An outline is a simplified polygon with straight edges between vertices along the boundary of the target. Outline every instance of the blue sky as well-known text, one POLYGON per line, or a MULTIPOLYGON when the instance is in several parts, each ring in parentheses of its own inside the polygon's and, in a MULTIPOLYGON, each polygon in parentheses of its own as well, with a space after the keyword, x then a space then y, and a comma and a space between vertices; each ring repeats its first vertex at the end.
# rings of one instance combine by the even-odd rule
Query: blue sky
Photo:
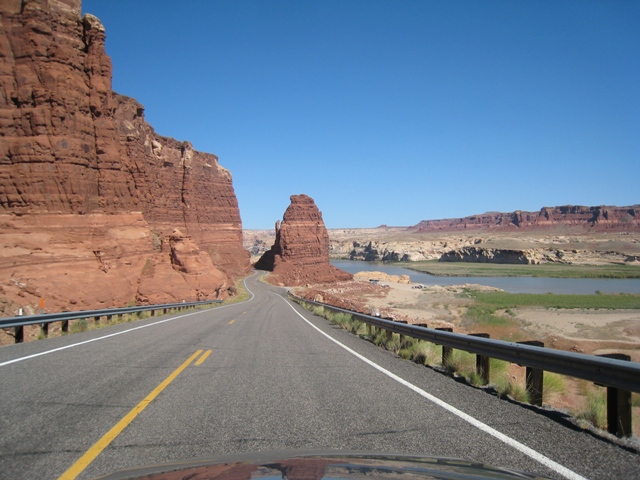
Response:
POLYGON ((459 217, 490 211, 536 210, 553 205, 628 205, 640 203, 640 2, 611 0, 469 1, 391 0, 182 0, 83 0, 83 11, 100 17, 107 31, 106 49, 113 62, 113 89, 143 103, 147 119, 159 134, 190 141, 196 149, 216 154, 232 175, 244 228, 272 228, 288 206, 290 195, 304 193, 314 198, 329 228, 415 225, 420 220, 459 217))

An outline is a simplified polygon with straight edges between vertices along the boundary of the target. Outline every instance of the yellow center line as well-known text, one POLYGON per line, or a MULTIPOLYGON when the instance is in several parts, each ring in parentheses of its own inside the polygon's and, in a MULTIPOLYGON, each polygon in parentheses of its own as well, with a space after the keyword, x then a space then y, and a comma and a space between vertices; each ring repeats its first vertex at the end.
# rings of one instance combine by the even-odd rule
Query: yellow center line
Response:
POLYGON ((232 325, 235 321, 235 319, 232 320, 227 324, 232 325))
POLYGON ((212 352, 212 350, 208 350, 196 361, 195 365, 198 366, 202 364, 208 357, 212 352))
POLYGON ((136 416, 140 413, 185 369, 202 353, 202 350, 198 350, 150 393, 135 407, 98 441, 64 473, 59 478, 59 480, 73 480, 136 418, 136 416))

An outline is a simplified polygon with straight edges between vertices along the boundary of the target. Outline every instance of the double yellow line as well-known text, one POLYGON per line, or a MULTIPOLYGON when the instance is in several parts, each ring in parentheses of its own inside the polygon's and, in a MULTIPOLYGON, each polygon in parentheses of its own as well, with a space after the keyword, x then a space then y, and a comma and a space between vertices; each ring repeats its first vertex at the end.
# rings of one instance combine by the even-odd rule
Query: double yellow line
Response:
POLYGON ((131 423, 169 384, 199 356, 202 355, 195 363, 196 366, 201 365, 213 351, 208 350, 202 354, 203 350, 198 350, 191 356, 150 393, 97 442, 79 459, 64 473, 59 478, 59 480, 73 480, 131 423))

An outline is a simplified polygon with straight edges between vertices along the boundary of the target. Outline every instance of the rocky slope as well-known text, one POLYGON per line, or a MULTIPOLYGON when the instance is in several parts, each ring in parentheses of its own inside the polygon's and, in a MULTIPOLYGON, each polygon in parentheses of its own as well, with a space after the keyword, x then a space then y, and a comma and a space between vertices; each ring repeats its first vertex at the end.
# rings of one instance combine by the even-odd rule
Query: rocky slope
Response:
POLYGON ((144 119, 144 107, 133 99, 114 93, 111 88, 112 65, 104 49, 105 29, 97 18, 88 14, 81 17, 81 0, 3 0, 0 4, 0 214, 2 252, 0 256, 0 301, 7 316, 20 306, 28 308, 44 296, 48 310, 106 307, 135 302, 158 302, 226 296, 233 288, 233 279, 249 270, 248 254, 242 247, 241 220, 230 173, 219 165, 216 155, 195 151, 191 144, 158 135, 144 119))
POLYGON ((271 249, 264 253, 255 265, 257 269, 272 271, 268 281, 280 285, 296 286, 308 284, 325 283, 351 279, 353 275, 333 267, 329 262, 329 237, 320 212, 312 198, 306 195, 292 195, 290 204, 284 214, 282 222, 276 222, 275 235, 275 241, 271 249))

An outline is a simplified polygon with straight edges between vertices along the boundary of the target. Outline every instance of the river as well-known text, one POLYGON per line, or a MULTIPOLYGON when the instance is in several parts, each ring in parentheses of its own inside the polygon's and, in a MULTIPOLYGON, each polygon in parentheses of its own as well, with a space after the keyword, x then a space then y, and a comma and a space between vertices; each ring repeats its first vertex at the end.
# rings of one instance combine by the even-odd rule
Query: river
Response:
POLYGON ((331 260, 331 264, 350 273, 356 273, 360 271, 380 271, 388 274, 399 275, 409 275, 413 283, 419 283, 425 285, 439 285, 443 286, 463 284, 467 283, 485 285, 499 288, 511 293, 541 293, 576 294, 592 294, 598 291, 605 293, 640 293, 640 279, 587 279, 532 277, 453 277, 435 276, 396 266, 383 263, 346 260, 331 260))

